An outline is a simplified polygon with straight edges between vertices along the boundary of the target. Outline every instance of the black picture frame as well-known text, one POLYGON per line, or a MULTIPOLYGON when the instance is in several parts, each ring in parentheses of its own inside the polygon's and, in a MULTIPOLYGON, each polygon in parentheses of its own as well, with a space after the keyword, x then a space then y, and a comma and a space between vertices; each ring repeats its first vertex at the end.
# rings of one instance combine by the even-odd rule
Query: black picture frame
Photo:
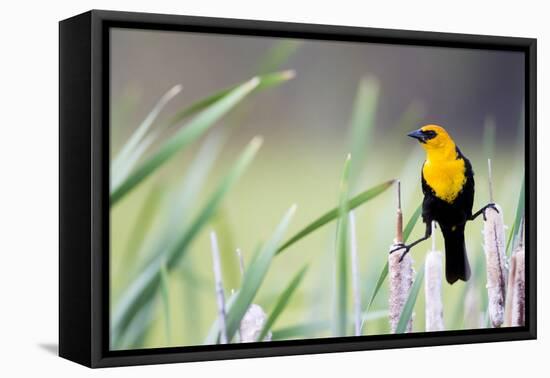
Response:
POLYGON ((536 335, 536 47, 536 39, 335 26, 198 17, 93 10, 62 21, 59 25, 59 126, 60 218, 59 231, 59 356, 90 367, 101 367, 288 355, 456 344, 534 339, 536 335), (525 53, 526 197, 526 294, 527 302, 525 327, 463 331, 449 331, 405 334, 314 339, 257 343, 114 351, 109 351, 109 289, 109 205, 109 116, 109 31, 111 27, 200 32, 228 34, 364 42, 407 45, 456 47, 478 49, 519 51, 525 53))

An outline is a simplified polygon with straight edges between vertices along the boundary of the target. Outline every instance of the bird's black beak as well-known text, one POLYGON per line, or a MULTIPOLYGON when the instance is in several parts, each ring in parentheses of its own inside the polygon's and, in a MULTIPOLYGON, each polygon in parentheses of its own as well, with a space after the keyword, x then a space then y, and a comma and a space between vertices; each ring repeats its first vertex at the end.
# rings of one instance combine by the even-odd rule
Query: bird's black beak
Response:
POLYGON ((407 134, 407 136, 418 140, 422 143, 426 143, 427 138, 426 137, 425 133, 420 129, 419 129, 417 130, 416 130, 407 134))

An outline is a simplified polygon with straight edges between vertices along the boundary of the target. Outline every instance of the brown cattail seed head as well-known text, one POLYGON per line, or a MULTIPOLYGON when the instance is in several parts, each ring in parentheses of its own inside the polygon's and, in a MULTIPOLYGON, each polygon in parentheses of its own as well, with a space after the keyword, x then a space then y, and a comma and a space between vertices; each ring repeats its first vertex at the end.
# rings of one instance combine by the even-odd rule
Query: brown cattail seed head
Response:
MULTIPOLYGON (((406 254, 400 263, 400 260, 406 249, 400 249, 388 255, 388 264, 390 283, 389 310, 389 314, 391 333, 395 333, 403 307, 408 297, 413 281, 414 272, 412 265, 412 259, 410 254, 406 254)), ((412 332, 412 316, 406 327, 406 332, 412 332)), ((395 244, 390 247, 391 250, 399 247, 399 244, 395 244)))
POLYGON ((486 260, 487 276, 487 284, 489 304, 489 316, 493 327, 500 327, 504 321, 504 310, 507 270, 504 253, 505 249, 504 227, 502 209, 497 205, 498 212, 491 208, 487 208, 485 212, 486 219, 483 232, 484 238, 484 247, 486 260))
POLYGON ((511 311, 511 326, 525 326, 525 251, 522 245, 516 251, 514 255, 515 257, 515 272, 514 276, 513 293, 511 311))

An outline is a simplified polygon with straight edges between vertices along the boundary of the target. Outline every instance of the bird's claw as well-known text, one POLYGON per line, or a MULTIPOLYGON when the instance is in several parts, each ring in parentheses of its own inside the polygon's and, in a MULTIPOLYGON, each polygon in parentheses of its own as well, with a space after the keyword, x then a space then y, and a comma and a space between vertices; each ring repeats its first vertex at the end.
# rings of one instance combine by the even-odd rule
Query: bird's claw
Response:
POLYGON ((400 263, 401 263, 405 256, 410 250, 411 247, 402 243, 396 243, 397 247, 393 248, 389 253, 391 254, 397 251, 403 250, 404 248, 404 251, 400 257, 399 262, 400 263))
POLYGON ((484 221, 487 221, 487 218, 485 213, 488 208, 493 208, 491 209, 495 210, 498 214, 499 212, 498 208, 497 208, 495 203, 489 203, 483 208, 482 212, 484 221))

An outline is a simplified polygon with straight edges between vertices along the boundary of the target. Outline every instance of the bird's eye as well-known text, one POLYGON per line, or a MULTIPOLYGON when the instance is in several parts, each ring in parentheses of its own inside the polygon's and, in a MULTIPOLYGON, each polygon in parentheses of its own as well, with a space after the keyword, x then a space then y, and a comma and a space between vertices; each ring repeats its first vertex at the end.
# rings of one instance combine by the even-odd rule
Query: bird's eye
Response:
POLYGON ((429 140, 434 138, 438 135, 437 134, 435 131, 431 130, 425 130, 427 131, 423 131, 423 135, 425 140, 429 140))

